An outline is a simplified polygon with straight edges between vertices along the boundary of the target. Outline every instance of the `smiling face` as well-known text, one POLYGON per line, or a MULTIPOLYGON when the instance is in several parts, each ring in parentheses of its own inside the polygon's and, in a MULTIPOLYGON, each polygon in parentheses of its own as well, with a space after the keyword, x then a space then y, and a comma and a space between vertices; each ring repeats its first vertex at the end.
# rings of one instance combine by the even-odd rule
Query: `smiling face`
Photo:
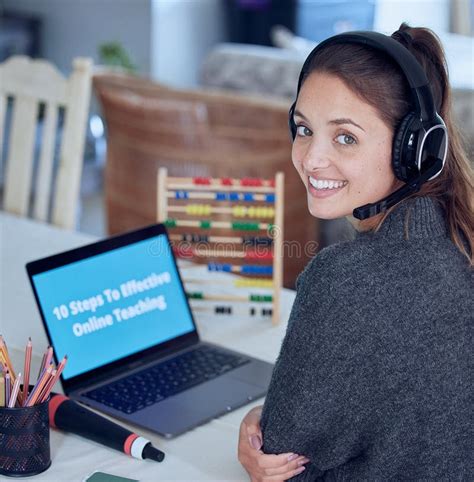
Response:
POLYGON ((307 189, 309 211, 314 216, 321 219, 333 219, 351 215, 354 209, 365 204, 378 201, 392 192, 396 186, 396 180, 391 167, 391 155, 393 132, 379 117, 376 110, 351 91, 342 80, 333 75, 313 71, 305 80, 298 96, 294 117, 297 131, 292 150, 293 163, 307 189))

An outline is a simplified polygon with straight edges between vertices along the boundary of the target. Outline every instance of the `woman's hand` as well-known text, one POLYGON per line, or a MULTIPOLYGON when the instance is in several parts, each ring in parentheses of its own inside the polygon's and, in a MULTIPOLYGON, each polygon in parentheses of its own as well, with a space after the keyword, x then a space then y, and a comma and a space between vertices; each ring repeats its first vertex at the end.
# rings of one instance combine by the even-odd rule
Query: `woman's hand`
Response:
POLYGON ((240 426, 238 450, 238 459, 250 476, 251 482, 272 482, 283 481, 301 473, 305 470, 304 464, 310 461, 306 457, 291 453, 287 453, 276 455, 270 454, 266 456, 261 449, 263 444, 260 426, 260 422, 262 406, 258 406, 249 411, 243 420, 240 426))

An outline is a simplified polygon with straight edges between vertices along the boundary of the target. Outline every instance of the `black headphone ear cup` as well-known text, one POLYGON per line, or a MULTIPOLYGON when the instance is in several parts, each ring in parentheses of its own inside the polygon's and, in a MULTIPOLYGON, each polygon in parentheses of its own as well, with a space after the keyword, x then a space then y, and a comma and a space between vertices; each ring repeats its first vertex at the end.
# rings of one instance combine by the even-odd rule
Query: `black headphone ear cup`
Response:
POLYGON ((290 135, 293 142, 294 140, 297 132, 297 128, 293 118, 296 102, 294 102, 291 106, 289 110, 289 117, 288 122, 290 133, 290 135))
POLYGON ((395 176, 400 180, 406 182, 408 179, 406 175, 407 171, 406 167, 402 158, 403 148, 403 143, 406 136, 406 132, 415 117, 415 113, 410 111, 402 120, 394 136, 392 151, 392 166, 395 176))

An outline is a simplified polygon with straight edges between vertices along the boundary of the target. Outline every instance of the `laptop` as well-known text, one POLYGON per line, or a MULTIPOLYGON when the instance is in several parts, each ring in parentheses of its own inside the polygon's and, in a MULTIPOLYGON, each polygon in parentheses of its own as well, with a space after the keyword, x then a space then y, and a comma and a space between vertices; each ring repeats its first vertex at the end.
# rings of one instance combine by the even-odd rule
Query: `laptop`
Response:
POLYGON ((57 363, 65 354, 69 358, 61 377, 61 382, 66 395, 112 416, 171 438, 243 405, 266 394, 273 367, 270 363, 200 340, 165 227, 160 223, 28 263, 26 267, 40 313, 57 363))

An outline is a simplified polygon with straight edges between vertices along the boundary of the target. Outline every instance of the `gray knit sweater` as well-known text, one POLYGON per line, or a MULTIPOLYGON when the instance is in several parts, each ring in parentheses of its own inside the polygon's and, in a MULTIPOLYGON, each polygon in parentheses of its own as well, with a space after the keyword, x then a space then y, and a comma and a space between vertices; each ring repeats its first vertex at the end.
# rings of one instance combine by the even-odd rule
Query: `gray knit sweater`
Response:
POLYGON ((421 197, 403 202, 388 216, 378 233, 360 233, 355 240, 331 246, 318 253, 297 279, 297 294, 264 407, 261 421, 265 453, 293 452, 306 455, 311 461, 303 473, 291 480, 366 480, 370 481, 403 480, 474 480, 472 345, 474 282, 467 260, 448 238, 443 211, 433 199, 421 197))

